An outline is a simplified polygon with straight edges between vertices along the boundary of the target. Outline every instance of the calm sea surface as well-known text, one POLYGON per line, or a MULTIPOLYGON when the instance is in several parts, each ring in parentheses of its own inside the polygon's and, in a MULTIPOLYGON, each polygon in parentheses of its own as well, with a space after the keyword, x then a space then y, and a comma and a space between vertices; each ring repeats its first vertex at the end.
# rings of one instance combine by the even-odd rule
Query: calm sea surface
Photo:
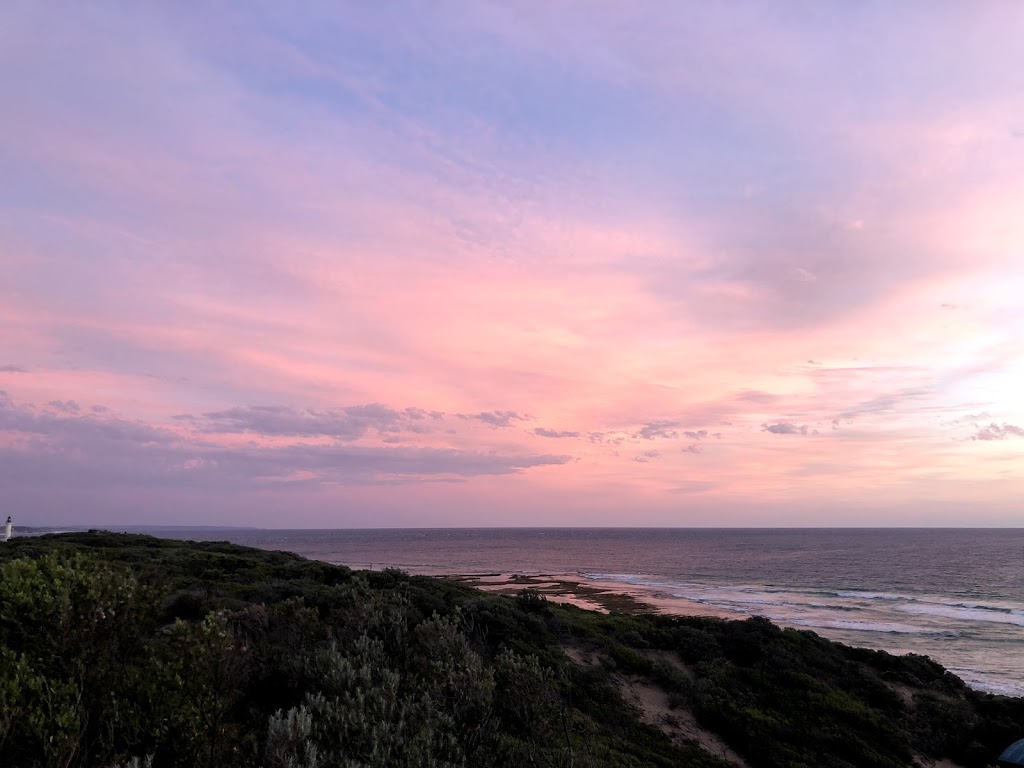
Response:
POLYGON ((757 613, 785 626, 804 628, 845 643, 903 653, 912 652, 931 656, 976 688, 1011 695, 1024 695, 1024 530, 826 529, 715 530, 703 529, 461 529, 375 530, 174 530, 160 533, 178 538, 225 539, 248 546, 291 551, 310 558, 359 567, 397 567, 417 573, 448 574, 490 573, 565 574, 621 583, 624 588, 645 590, 663 600, 702 604, 710 611, 743 617, 757 613))

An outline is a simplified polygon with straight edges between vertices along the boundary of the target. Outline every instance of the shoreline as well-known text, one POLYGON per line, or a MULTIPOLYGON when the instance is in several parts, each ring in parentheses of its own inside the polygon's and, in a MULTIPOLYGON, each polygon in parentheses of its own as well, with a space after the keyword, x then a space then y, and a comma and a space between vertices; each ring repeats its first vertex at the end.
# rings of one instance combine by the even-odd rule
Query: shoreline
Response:
POLYGON ((579 573, 527 574, 508 572, 485 572, 454 574, 441 574, 436 572, 418 574, 452 581, 487 592, 512 596, 528 589, 552 601, 606 614, 653 614, 710 618, 737 621, 760 615, 779 627, 811 632, 828 640, 856 647, 885 651, 896 656, 914 654, 928 657, 940 664, 970 687, 978 691, 1017 698, 1024 698, 1024 688, 1017 681, 941 651, 935 647, 922 648, 900 634, 873 633, 871 637, 826 626, 809 626, 752 610, 746 611, 726 610, 678 595, 666 593, 661 587, 613 580, 589 579, 579 573))
POLYGON ((652 613, 732 619, 743 618, 735 613, 714 609, 699 602, 682 598, 660 596, 655 590, 614 581, 588 579, 576 574, 540 574, 532 575, 491 572, 492 573, 431 575, 435 577, 454 581, 483 591, 514 596, 527 588, 553 601, 603 613, 652 613))

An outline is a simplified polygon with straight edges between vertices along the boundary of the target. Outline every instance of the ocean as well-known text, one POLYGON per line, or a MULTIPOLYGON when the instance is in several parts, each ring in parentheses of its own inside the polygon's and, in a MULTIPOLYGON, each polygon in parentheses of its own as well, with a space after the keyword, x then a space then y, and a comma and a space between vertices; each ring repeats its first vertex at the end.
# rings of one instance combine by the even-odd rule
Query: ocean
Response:
POLYGON ((224 539, 248 546, 290 551, 307 557, 359 568, 395 567, 421 574, 518 573, 532 575, 563 575, 618 585, 633 594, 648 595, 666 609, 741 617, 760 614, 781 625, 805 629, 850 645, 931 656, 976 689, 1024 697, 1024 529, 435 529, 328 530, 169 529, 155 533, 175 538, 224 539))

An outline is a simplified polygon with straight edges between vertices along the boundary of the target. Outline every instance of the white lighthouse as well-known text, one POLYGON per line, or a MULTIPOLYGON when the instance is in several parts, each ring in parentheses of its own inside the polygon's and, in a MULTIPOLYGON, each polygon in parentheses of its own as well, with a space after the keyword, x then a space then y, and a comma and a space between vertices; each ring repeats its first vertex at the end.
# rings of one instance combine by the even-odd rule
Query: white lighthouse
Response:
POLYGON ((13 525, 11 516, 8 516, 6 522, 3 536, 2 540, 7 541, 12 538, 13 532, 13 525))

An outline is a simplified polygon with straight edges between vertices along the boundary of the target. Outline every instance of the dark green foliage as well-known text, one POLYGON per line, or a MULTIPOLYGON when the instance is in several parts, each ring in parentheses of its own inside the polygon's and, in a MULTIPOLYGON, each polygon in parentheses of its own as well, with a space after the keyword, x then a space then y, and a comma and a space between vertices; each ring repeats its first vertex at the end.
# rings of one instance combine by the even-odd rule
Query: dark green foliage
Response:
POLYGON ((806 632, 784 631, 761 619, 740 622, 645 615, 603 615, 553 603, 528 590, 513 598, 485 594, 451 582, 392 571, 361 573, 289 555, 215 543, 189 543, 96 532, 14 540, 0 549, 0 764, 5 768, 153 768, 199 767, 334 768, 557 766, 727 766, 673 729, 642 722, 628 692, 630 684, 658 689, 753 766, 906 766, 917 754, 982 767, 1024 731, 1024 701, 978 694, 927 658, 847 648, 806 632), (592 660, 571 663, 566 647, 592 660))

